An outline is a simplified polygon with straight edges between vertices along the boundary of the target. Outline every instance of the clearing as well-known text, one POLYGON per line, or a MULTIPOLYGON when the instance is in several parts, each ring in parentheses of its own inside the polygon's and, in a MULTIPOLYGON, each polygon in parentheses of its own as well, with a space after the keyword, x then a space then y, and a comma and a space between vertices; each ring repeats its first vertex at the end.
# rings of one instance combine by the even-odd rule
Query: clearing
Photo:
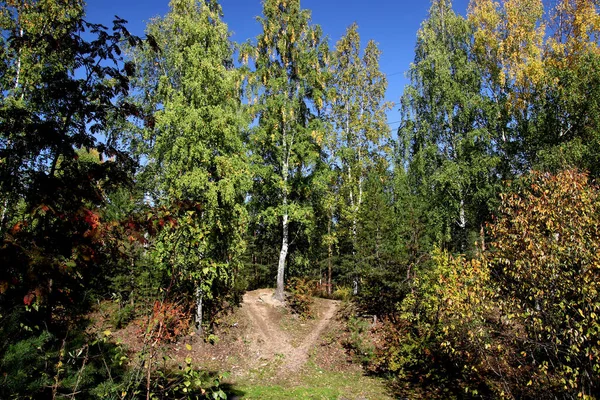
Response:
MULTIPOLYGON (((230 399, 338 399, 343 400, 392 399, 383 380, 366 376, 360 366, 353 363, 341 343, 344 327, 342 322, 335 317, 341 304, 336 301, 316 298, 313 307, 315 318, 304 320, 290 313, 283 304, 273 299, 273 289, 261 289, 245 293, 241 307, 220 322, 220 330, 214 344, 188 340, 167 347, 166 353, 175 363, 182 364, 187 357, 191 357, 194 365, 206 371, 225 375, 222 385, 230 399)), ((114 333, 116 338, 132 344, 127 338, 126 330, 114 333)), ((135 350, 135 345, 129 347, 135 350)))

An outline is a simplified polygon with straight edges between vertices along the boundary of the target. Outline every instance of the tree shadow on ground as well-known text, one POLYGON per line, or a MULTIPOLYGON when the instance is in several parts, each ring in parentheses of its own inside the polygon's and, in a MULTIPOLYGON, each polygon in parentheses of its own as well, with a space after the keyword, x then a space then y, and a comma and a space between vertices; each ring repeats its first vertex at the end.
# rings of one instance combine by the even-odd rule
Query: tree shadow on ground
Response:
POLYGON ((234 400, 243 399, 246 393, 238 389, 236 389, 235 384, 228 383, 224 383, 220 385, 220 387, 227 396, 227 400, 234 400))

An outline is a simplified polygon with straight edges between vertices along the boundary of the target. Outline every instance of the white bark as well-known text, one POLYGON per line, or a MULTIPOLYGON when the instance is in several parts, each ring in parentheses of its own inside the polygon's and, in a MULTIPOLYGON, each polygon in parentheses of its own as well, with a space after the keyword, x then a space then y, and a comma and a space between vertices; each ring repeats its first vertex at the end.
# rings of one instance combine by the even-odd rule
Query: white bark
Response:
MULTIPOLYGON (((17 61, 17 67, 15 83, 14 90, 18 89, 19 85, 21 69, 21 49, 19 49, 19 55, 17 61)), ((23 30, 22 27, 19 31, 19 37, 23 38, 23 30)))
POLYGON ((459 219, 458 224, 461 229, 465 229, 467 224, 466 220, 464 204, 464 201, 461 197, 460 204, 459 215, 459 219))
POLYGON ((8 197, 7 197, 4 202, 1 216, 0 217, 0 233, 2 233, 4 225, 4 219, 5 219, 8 206, 8 197))
MULTIPOLYGON (((284 299, 284 280, 285 264, 288 251, 289 243, 288 244, 289 236, 289 217, 287 211, 285 211, 283 217, 282 226, 283 232, 282 245, 279 258, 277 276, 277 287, 274 296, 276 300, 283 301, 284 299)), ((287 204, 287 200, 288 199, 284 198, 284 208, 287 204)))
POLYGON ((284 122, 283 131, 283 141, 284 145, 287 145, 287 151, 284 151, 284 159, 282 167, 283 182, 282 197, 283 212, 282 225, 282 244, 278 263, 277 276, 277 286, 274 294, 274 298, 280 301, 284 301, 284 284, 285 266, 289 245, 289 216, 287 207, 288 199, 288 174, 289 162, 291 154, 291 149, 293 142, 293 135, 289 144, 287 141, 287 128, 284 122))
POLYGON ((196 331, 198 335, 202 335, 202 330, 203 308, 203 291, 201 287, 201 284, 199 284, 196 290, 196 315, 195 317, 197 329, 196 331))

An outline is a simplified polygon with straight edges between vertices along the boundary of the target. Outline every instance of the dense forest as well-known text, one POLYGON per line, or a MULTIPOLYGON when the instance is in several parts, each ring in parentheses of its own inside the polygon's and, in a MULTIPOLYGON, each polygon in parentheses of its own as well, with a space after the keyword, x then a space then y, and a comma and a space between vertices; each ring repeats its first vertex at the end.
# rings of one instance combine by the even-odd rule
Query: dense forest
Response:
POLYGON ((87 20, 83 0, 5 0, 0 7, 0 374, 0 398, 226 398, 217 380, 200 382, 198 365, 167 372, 160 358, 160 345, 194 333, 195 340, 212 340, 222 315, 237 307, 245 290, 276 286, 275 299, 287 300, 304 313, 308 293, 347 301, 353 318, 375 318, 370 341, 354 341, 366 371, 385 377, 398 392, 410 398, 594 399, 600 391, 600 189, 595 182, 600 173, 600 5, 597 0, 489 0, 471 0, 466 17, 453 10, 451 0, 434 0, 418 32, 407 86, 395 106, 384 101, 388 81, 379 68, 380 50, 373 40, 363 46, 356 23, 338 41, 330 41, 298 0, 263 0, 260 35, 245 43, 233 43, 218 0, 171 0, 169 13, 150 21, 142 38, 129 34, 126 21, 117 18, 112 29, 87 20), (112 318, 115 329, 140 320, 144 349, 134 356, 107 331, 94 331, 92 311, 107 300, 117 305, 112 318), (385 112, 399 106, 403 123, 391 133, 385 112))

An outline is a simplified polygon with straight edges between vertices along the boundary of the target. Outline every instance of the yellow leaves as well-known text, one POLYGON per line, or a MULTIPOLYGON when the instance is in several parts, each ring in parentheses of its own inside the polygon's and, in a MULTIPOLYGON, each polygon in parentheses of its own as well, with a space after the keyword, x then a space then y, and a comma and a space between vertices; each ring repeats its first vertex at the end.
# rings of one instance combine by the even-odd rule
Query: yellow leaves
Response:
POLYGON ((545 27, 542 19, 543 15, 543 7, 542 0, 507 0, 501 3, 490 0, 472 0, 469 6, 469 20, 475 28, 475 51, 482 64, 488 69, 488 73, 499 85, 504 86, 509 84, 515 86, 513 102, 518 107, 524 107, 528 99, 528 95, 536 85, 543 81, 544 75, 543 54, 545 27))
POLYGON ((322 109, 323 107, 323 100, 321 98, 317 98, 315 101, 316 104, 318 109, 322 109))
POLYGON ((324 132, 315 130, 314 129, 311 133, 311 136, 316 143, 320 146, 321 146, 324 138, 324 132))
POLYGON ((589 52, 599 52, 598 39, 600 35, 600 17, 594 0, 560 0, 554 10, 551 20, 554 32, 553 36, 549 39, 547 50, 549 54, 548 61, 549 64, 558 68, 569 67, 575 64, 579 58, 589 52))

